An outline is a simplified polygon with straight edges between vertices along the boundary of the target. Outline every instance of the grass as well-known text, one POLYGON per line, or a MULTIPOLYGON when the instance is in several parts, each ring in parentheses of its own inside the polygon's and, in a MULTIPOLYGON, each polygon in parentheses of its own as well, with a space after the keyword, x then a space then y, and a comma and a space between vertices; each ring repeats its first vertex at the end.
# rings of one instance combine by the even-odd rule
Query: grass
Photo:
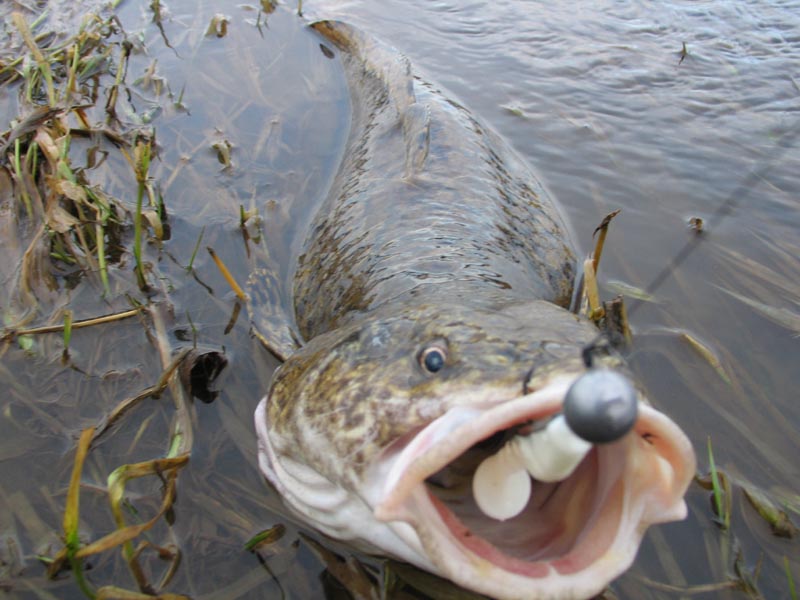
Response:
POLYGON ((65 541, 65 550, 66 558, 70 565, 79 587, 87 597, 92 599, 96 597, 85 578, 80 555, 81 543, 78 530, 79 524, 79 492, 81 475, 84 464, 94 432, 94 428, 88 428, 82 432, 79 440, 73 469, 69 485, 65 507, 63 525, 65 541))
MULTIPOLYGON (((111 295, 109 248, 118 238, 118 230, 125 227, 126 207, 118 199, 108 197, 88 179, 88 170, 74 165, 73 141, 75 136, 92 139, 105 132, 125 152, 125 136, 107 129, 91 127, 86 105, 81 100, 91 94, 91 87, 102 74, 96 72, 98 66, 116 52, 124 56, 123 44, 108 37, 109 22, 92 17, 75 37, 60 45, 47 46, 38 44, 33 29, 37 23, 29 25, 21 14, 14 12, 11 19, 34 62, 25 69, 20 63, 5 64, 0 73, 14 81, 23 81, 21 115, 3 135, 5 146, 13 148, 12 169, 16 194, 30 223, 45 227, 57 271, 75 273, 98 279, 103 295, 111 295)), ((107 121, 113 120, 113 99, 106 109, 107 121)))
POLYGON ((140 289, 144 291, 148 288, 145 275, 141 249, 142 237, 142 219, 143 199, 148 186, 148 174, 152 148, 149 140, 139 140, 136 145, 134 157, 134 170, 136 174, 137 190, 136 210, 134 217, 134 253, 136 274, 140 289))
POLYGON ((798 597, 792 573, 791 569, 791 565, 789 559, 785 555, 783 560, 787 581, 787 585, 789 593, 791 600, 797 600, 798 597))
POLYGON ((723 488, 721 475, 717 469, 712 448, 711 437, 707 437, 707 450, 715 511, 720 524, 726 531, 730 526, 729 494, 723 488))
MULTIPOLYGON (((121 548, 139 590, 159 590, 172 576, 160 584, 152 584, 142 563, 142 546, 135 543, 173 510, 178 474, 188 462, 194 436, 186 398, 179 381, 178 368, 188 354, 173 355, 161 308, 131 297, 134 308, 98 317, 75 319, 73 309, 56 306, 49 316, 36 291, 45 272, 53 282, 50 289, 70 289, 66 279, 89 282, 99 295, 112 302, 115 285, 126 290, 128 277, 121 266, 123 257, 132 255, 137 288, 148 293, 158 284, 150 279, 146 240, 163 240, 165 207, 149 170, 155 154, 154 129, 143 129, 137 120, 124 121, 118 103, 125 85, 130 44, 116 17, 88 16, 76 34, 65 41, 36 32, 44 17, 29 24, 21 13, 14 12, 11 19, 32 61, 0 62, 1 81, 20 87, 20 114, 0 138, 0 164, 8 160, 24 247, 18 250, 23 257, 16 284, 20 307, 4 306, 3 351, 12 338, 41 353, 47 346, 47 334, 61 332, 63 347, 62 360, 68 361, 76 331, 90 327, 105 327, 144 313, 157 330, 150 335, 165 368, 157 385, 146 388, 108 413, 106 426, 84 428, 80 434, 63 511, 63 548, 46 560, 51 578, 67 567, 72 571, 76 584, 87 598, 140 597, 144 595, 111 585, 95 585, 86 574, 84 559, 121 548), (92 443, 131 407, 168 389, 175 405, 174 423, 162 457, 117 466, 109 475, 107 493, 115 528, 94 540, 88 541, 80 533, 81 484, 92 443), (76 139, 85 151, 85 165, 92 165, 100 153, 105 161, 113 152, 117 161, 132 166, 136 204, 132 207, 90 180, 90 168, 79 166, 76 139), (164 482, 159 510, 143 522, 128 526, 123 513, 129 481, 151 477, 164 482), (30 326, 31 320, 52 320, 60 313, 60 323, 30 326), (104 105, 95 103, 98 88, 108 91, 104 105), (34 346, 36 336, 43 342, 34 346)), ((184 598, 175 594, 159 593, 157 598, 184 598)), ((179 554, 174 554, 174 568, 179 563, 179 554)), ((158 552, 163 560, 168 551, 158 552)))
POLYGON ((189 263, 186 267, 187 272, 192 272, 194 269, 194 263, 202 241, 203 237, 205 233, 205 226, 203 226, 199 234, 190 257, 189 263))
POLYGON ((63 340, 64 343, 63 358, 65 360, 69 357, 69 347, 72 335, 72 311, 68 309, 64 313, 63 340))
POLYGON ((211 247, 207 247, 207 251, 215 263, 221 273, 236 295, 238 299, 243 302, 247 302, 247 295, 238 283, 233 275, 216 253, 211 247))

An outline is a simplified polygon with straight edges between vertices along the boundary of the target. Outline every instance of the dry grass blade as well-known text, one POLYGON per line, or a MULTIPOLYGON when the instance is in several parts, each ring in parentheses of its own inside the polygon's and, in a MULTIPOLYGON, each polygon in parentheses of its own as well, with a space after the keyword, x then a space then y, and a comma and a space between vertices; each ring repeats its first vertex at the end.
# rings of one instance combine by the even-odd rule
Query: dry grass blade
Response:
POLYGON ((604 286, 617 294, 621 294, 627 297, 646 302, 660 304, 660 301, 654 296, 648 293, 643 289, 619 280, 604 280, 604 286))
POLYGON ((627 310, 622 296, 618 296, 611 300, 603 302, 604 319, 602 324, 603 330, 607 335, 613 346, 621 348, 629 347, 632 343, 632 334, 627 314, 627 310))
POLYGON ((6 156, 7 153, 12 144, 18 143, 22 139, 27 138, 30 134, 34 133, 41 127, 49 122, 59 114, 63 112, 63 108, 58 107, 43 106, 45 107, 34 107, 29 113, 17 120, 16 124, 9 130, 3 134, 4 140, 0 148, 0 157, 6 156))
POLYGON ((683 596, 689 596, 701 594, 707 594, 715 592, 720 592, 724 590, 731 590, 740 588, 741 584, 737 581, 724 581, 716 583, 701 584, 689 586, 679 586, 671 585, 651 580, 643 577, 642 580, 648 587, 659 590, 679 594, 683 596))
POLYGON ((23 254, 18 282, 18 291, 21 303, 28 308, 26 317, 16 324, 21 327, 34 317, 34 311, 38 304, 37 296, 34 292, 38 282, 44 281, 50 283, 53 277, 48 277, 46 267, 43 263, 42 248, 46 235, 46 229, 43 222, 37 229, 28 247, 23 254))
MULTIPOLYGON (((78 549, 74 554, 78 559, 110 550, 127 543, 153 527, 174 502, 175 496, 175 482, 177 471, 188 463, 188 456, 166 459, 159 459, 119 467, 109 477, 109 494, 113 512, 119 528, 111 533, 78 549), (167 480, 161 505, 157 513, 148 521, 142 524, 126 526, 121 509, 125 484, 128 480, 148 475, 166 476, 167 480)), ((55 557, 50 569, 51 576, 58 572, 67 556, 66 548, 55 557)), ((133 554, 132 547, 129 554, 133 554)))
MULTIPOLYGON (((51 577, 60 571, 65 560, 70 559, 70 554, 79 559, 112 549, 128 542, 151 528, 172 505, 175 497, 174 483, 178 470, 188 463, 188 456, 154 460, 119 467, 109 477, 109 492, 112 509, 119 528, 113 532, 97 540, 72 551, 68 545, 56 555, 48 571, 51 577), (147 522, 137 525, 125 526, 121 511, 121 505, 124 494, 124 486, 128 480, 149 475, 156 475, 160 477, 165 474, 168 479, 161 505, 157 513, 147 522)), ((73 522, 77 524, 77 500, 70 502, 68 498, 68 505, 65 511, 65 532, 67 524, 73 528, 73 522)), ((93 429, 88 429, 83 433, 89 438, 85 440, 87 450, 93 429)), ((74 526, 75 536, 77 536, 77 525, 74 526)))
POLYGON ((680 337, 689 343, 692 348, 704 359, 711 365, 723 381, 729 385, 732 385, 731 380, 721 363, 718 357, 704 344, 697 339, 697 338, 686 332, 680 332, 680 337))
POLYGON ((381 597, 375 582, 369 578, 357 560, 351 556, 341 558, 310 537, 303 535, 302 537, 311 550, 322 560, 328 571, 356 600, 377 600, 381 597))
POLYGON ((95 428, 89 428, 82 431, 78 444, 75 459, 68 489, 63 521, 63 527, 65 539, 64 557, 69 561, 78 584, 84 593, 92 599, 93 595, 84 576, 79 554, 80 541, 78 532, 79 520, 79 502, 80 482, 83 466, 95 428))
POLYGON ((619 209, 606 215, 592 234, 597 236, 594 249, 584 261, 582 278, 578 283, 578 295, 582 298, 581 305, 581 311, 598 326, 605 314, 604 309, 600 299, 597 276, 600 260, 611 221, 620 213, 619 209))
POLYGON ((155 552, 160 560, 168 562, 168 567, 162 575, 161 579, 155 589, 163 589, 170 583, 177 572, 182 560, 182 553, 180 549, 171 544, 165 547, 158 546, 144 539, 137 547, 135 554, 137 557, 146 550, 151 550, 155 552))
MULTIPOLYGON (((111 498, 112 511, 119 528, 106 536, 81 548, 75 554, 76 558, 81 558, 110 550, 122 545, 130 567, 141 589, 147 589, 151 587, 137 559, 137 554, 131 545, 131 541, 154 526, 172 506, 174 502, 177 471, 188 463, 188 456, 167 459, 160 459, 119 467, 109 477, 109 494, 111 498), (121 510, 121 505, 125 483, 131 479, 155 474, 161 478, 166 477, 163 499, 158 512, 147 522, 137 525, 125 526, 121 510)), ((64 558, 63 551, 55 559, 50 572, 59 567, 64 558)), ((179 598, 182 596, 168 595, 163 597, 179 598)))
POLYGON ((97 591, 96 600, 191 600, 189 596, 167 593, 154 595, 131 591, 112 586, 104 586, 97 591))
POLYGON ((216 253, 210 246, 206 248, 223 276, 235 293, 238 298, 243 302, 247 302, 247 296, 228 269, 216 253))
POLYGON ((787 513, 779 508, 766 494, 754 486, 746 485, 742 487, 745 496, 756 511, 769 525, 774 535, 778 537, 791 538, 797 534, 797 528, 791 521, 787 513))
POLYGON ((279 540, 285 535, 286 529, 284 525, 279 523, 270 528, 260 532, 247 541, 244 548, 249 551, 253 551, 263 545, 273 544, 279 540))
POLYGON ((766 288, 774 288, 782 297, 795 299, 800 298, 800 269, 798 269, 797 257, 800 253, 800 246, 779 240, 759 237, 761 241, 772 255, 779 261, 780 271, 741 253, 733 248, 722 246, 715 246, 715 251, 719 252, 722 259, 721 263, 730 273, 730 277, 735 280, 735 287, 739 289, 746 289, 754 294, 761 292, 766 288))
MULTIPOLYGON (((68 566, 86 598, 186 600, 186 596, 162 592, 177 570, 181 554, 168 544, 159 546, 149 540, 157 523, 170 525, 179 472, 188 462, 193 439, 192 408, 176 373, 188 350, 177 352, 170 344, 172 332, 165 324, 175 312, 169 302, 171 289, 161 290, 165 302, 92 319, 73 320, 88 295, 82 279, 93 279, 89 294, 102 283, 103 296, 128 289, 130 276, 122 267, 132 246, 139 289, 167 279, 148 260, 143 244, 151 231, 160 242, 167 234, 166 213, 159 189, 150 172, 157 148, 154 130, 142 131, 138 101, 126 86, 128 59, 139 41, 127 35, 116 17, 87 16, 73 37, 40 34, 37 23, 27 23, 20 13, 14 12, 9 24, 20 32, 22 56, 10 63, 0 56, 0 84, 5 85, 8 73, 17 80, 20 116, 0 132, 0 190, 13 201, 10 223, 19 229, 18 267, 10 272, 12 306, 3 306, 4 326, 0 333, 4 353, 13 338, 34 344, 32 335, 63 332, 64 348, 83 356, 90 365, 103 364, 105 347, 84 352, 85 336, 72 340, 74 330, 128 318, 149 310, 156 332, 145 331, 159 352, 163 371, 157 383, 119 404, 102 427, 87 429, 81 434, 63 513, 64 543, 48 570, 52 577, 68 566), (141 399, 170 389, 175 411, 165 457, 119 466, 109 476, 107 490, 117 529, 97 539, 79 538, 81 476, 93 440, 141 399), (101 588, 86 580, 82 559, 110 551, 119 552, 120 546, 139 587, 138 592, 120 588, 116 579, 101 588), (164 485, 156 508, 148 510, 144 523, 124 515, 123 498, 131 493, 129 481, 154 476, 164 485), (138 186, 128 205, 112 197, 106 186, 125 185, 131 171, 115 168, 127 158, 138 186), (56 306, 45 327, 27 327, 52 306, 56 306), (150 568, 158 560, 169 563, 150 584, 150 568), (97 98, 108 97, 107 106, 96 106, 97 98), (136 240, 128 242, 132 228, 136 240)), ((103 450, 97 450, 97 461, 91 461, 93 479, 103 471, 103 450)), ((54 535, 52 527, 46 527, 39 540, 54 535)), ((154 418, 148 414, 135 439, 154 418)), ((59 380, 55 393, 66 393, 59 380)), ((43 347, 54 340, 36 340, 43 347)), ((93 381, 81 390, 95 389, 93 381)), ((61 511, 47 495, 53 510, 61 511)), ((109 368, 112 379, 120 373, 109 368)), ((49 593, 35 590, 43 598, 49 593)))
MULTIPOLYGON (((125 522, 122 513, 122 503, 126 483, 131 480, 151 475, 161 476, 166 473, 172 478, 177 470, 187 464, 189 459, 188 455, 178 456, 179 457, 157 459, 131 464, 122 465, 116 469, 109 475, 108 482, 109 499, 115 520, 120 529, 125 529, 125 522)), ((170 493, 165 493, 162 508, 154 519, 158 518, 170 506, 172 498, 170 493)), ((171 486, 167 485, 168 491, 171 486)))
POLYGON ((752 308, 766 318, 782 327, 788 329, 798 335, 800 335, 800 313, 795 312, 785 308, 777 308, 747 297, 719 286, 715 286, 720 290, 752 308))
POLYGON ((175 498, 177 471, 188 463, 188 454, 178 457, 153 460, 119 467, 108 477, 109 497, 113 516, 118 528, 117 532, 120 536, 124 554, 133 575, 141 589, 150 589, 147 577, 138 560, 138 556, 132 545, 132 540, 143 532, 149 529, 171 508, 175 498), (122 504, 125 486, 129 480, 150 475, 155 475, 163 479, 165 472, 167 477, 162 504, 157 514, 149 521, 143 525, 133 526, 126 526, 122 510, 122 504))
POLYGON ((607 235, 609 226, 611 222, 622 210, 618 209, 605 216, 598 227, 594 230, 593 235, 597 235, 594 251, 592 253, 594 272, 596 274, 599 268, 599 263, 601 258, 604 245, 607 235))
POLYGON ((55 90, 50 65, 37 45, 29 27, 22 14, 18 12, 13 12, 11 16, 15 26, 23 38, 26 44, 33 55, 44 78, 47 86, 47 93, 50 106, 55 106, 56 100, 55 90))
POLYGON ((593 258, 589 257, 584 262, 583 285, 583 291, 586 302, 584 309, 584 314, 596 323, 603 317, 603 309, 600 299, 596 274, 593 258))
POLYGON ((79 505, 80 480, 84 463, 94 431, 93 427, 82 431, 76 452, 76 456, 70 480, 67 496, 63 523, 63 527, 68 546, 77 545, 78 541, 79 505))
POLYGON ((134 396, 125 399, 118 403, 115 407, 103 420, 102 424, 97 427, 95 439, 99 438, 115 424, 123 415, 136 406, 145 399, 157 396, 163 392, 166 387, 166 381, 163 386, 150 386, 134 396))
MULTIPOLYGON (((2 136, 0 162, 11 161, 16 196, 24 203, 28 215, 42 221, 47 228, 48 259, 52 265, 48 272, 73 273, 77 266, 82 275, 98 274, 105 294, 110 295, 107 248, 109 228, 121 228, 124 224, 115 220, 126 212, 120 202, 108 198, 87 180, 87 174, 94 165, 87 159, 88 167, 74 166, 75 153, 71 151, 71 134, 92 138, 95 134, 90 125, 92 103, 81 105, 70 103, 73 97, 84 99, 96 97, 90 89, 110 73, 102 69, 116 51, 126 56, 127 43, 114 17, 103 20, 91 14, 79 32, 65 43, 43 47, 56 41, 54 37, 35 37, 20 13, 13 13, 12 20, 24 40, 28 56, 37 66, 22 73, 28 82, 21 108, 23 116, 2 136), (42 106, 42 94, 39 88, 43 79, 47 89, 47 106, 42 106), (70 126, 74 116, 79 127, 70 126), (6 154, 13 147, 13 157, 6 154)), ((106 128, 97 131, 113 136, 116 147, 121 150, 131 135, 131 131, 113 132, 106 128)))
POLYGON ((170 443, 167 456, 172 457, 189 454, 193 446, 193 440, 194 436, 190 411, 190 405, 179 377, 171 365, 178 364, 173 362, 172 351, 167 333, 166 320, 170 311, 168 307, 160 305, 151 306, 149 311, 156 331, 155 341, 165 373, 171 373, 166 379, 170 389, 175 409, 175 415, 173 419, 170 443))
MULTIPOLYGON (((136 308, 108 315, 75 321, 71 321, 70 327, 72 330, 114 322, 132 317, 141 312, 142 308, 136 308)), ((55 325, 24 329, 11 329, 7 330, 3 333, 2 340, 25 335, 32 335, 61 332, 65 330, 66 324, 55 325)))
POLYGON ((147 398, 159 396, 168 386, 173 375, 192 349, 186 348, 177 355, 164 371, 155 385, 146 388, 134 396, 125 399, 117 404, 115 408, 105 417, 102 424, 97 426, 95 434, 93 439, 96 440, 119 420, 124 414, 147 398))

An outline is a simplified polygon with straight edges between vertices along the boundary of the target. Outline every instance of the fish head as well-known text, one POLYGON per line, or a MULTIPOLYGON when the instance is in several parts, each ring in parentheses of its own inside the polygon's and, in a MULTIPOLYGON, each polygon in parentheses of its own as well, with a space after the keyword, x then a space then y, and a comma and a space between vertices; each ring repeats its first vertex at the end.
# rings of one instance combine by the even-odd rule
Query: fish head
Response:
MULTIPOLYGON (((633 429, 614 442, 593 445, 574 471, 560 482, 532 480, 530 498, 518 515, 502 520, 486 516, 473 499, 471 484, 476 468, 514 437, 530 431, 562 411, 566 392, 587 370, 580 352, 598 336, 594 326, 561 307, 539 300, 490 309, 425 304, 400 311, 377 311, 311 340, 280 367, 256 414, 260 466, 290 508, 305 521, 334 538, 349 540, 366 549, 401 558, 473 590, 499 598, 588 598, 631 565, 647 526, 683 518, 687 514, 683 497, 696 469, 691 443, 673 421, 647 404, 643 390, 634 384, 639 405, 633 429)), ((596 367, 626 373, 624 362, 611 352, 595 358, 596 367)))

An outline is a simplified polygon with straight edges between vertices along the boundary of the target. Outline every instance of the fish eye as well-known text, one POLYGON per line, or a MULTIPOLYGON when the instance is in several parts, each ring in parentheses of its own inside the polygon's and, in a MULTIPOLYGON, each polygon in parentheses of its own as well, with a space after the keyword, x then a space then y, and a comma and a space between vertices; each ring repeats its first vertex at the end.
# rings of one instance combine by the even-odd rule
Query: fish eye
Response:
POLYGON ((444 366, 446 361, 447 355, 446 351, 441 346, 429 346, 422 351, 419 356, 419 362, 423 369, 431 373, 435 373, 441 370, 444 366))

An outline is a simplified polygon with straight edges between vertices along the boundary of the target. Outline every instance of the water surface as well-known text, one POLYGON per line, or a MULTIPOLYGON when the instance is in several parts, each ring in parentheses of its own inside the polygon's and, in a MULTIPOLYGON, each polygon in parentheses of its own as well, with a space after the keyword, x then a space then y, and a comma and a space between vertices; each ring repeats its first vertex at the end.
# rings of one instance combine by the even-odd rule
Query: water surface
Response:
MULTIPOLYGON (((238 3, 176 1, 163 5, 160 30, 148 3, 129 0, 118 7, 120 21, 137 46, 127 73, 129 114, 156 131, 160 154, 151 171, 170 214, 171 239, 146 250, 163 285, 155 299, 169 307, 169 337, 175 349, 193 342, 225 353, 229 362, 217 401, 193 406, 194 442, 190 464, 180 475, 174 526, 159 525, 147 538, 154 544, 180 547, 183 560, 168 589, 198 598, 344 597, 324 563, 281 511, 279 501, 257 472, 252 414, 277 362, 251 339, 244 313, 229 327, 236 300, 203 247, 210 245, 243 280, 252 264, 239 224, 240 207, 259 210, 270 254, 288 274, 302 234, 336 167, 348 128, 348 94, 338 66, 320 51, 319 41, 303 24, 315 17, 342 17, 401 49, 430 78, 500 132, 537 171, 570 219, 577 247, 588 252, 593 230, 605 214, 619 207, 601 267, 605 296, 633 288, 646 289, 652 301, 628 300, 636 341, 630 359, 651 392, 652 401, 682 426, 698 449, 701 473, 707 472, 706 443, 710 436, 717 464, 735 480, 730 531, 715 524, 707 492, 695 484, 690 491, 688 520, 649 531, 635 567, 611 587, 619 598, 681 598, 692 585, 723 584, 734 576, 735 567, 761 570, 756 585, 765 598, 789 597, 784 556, 796 581, 800 580, 797 540, 776 538, 743 496, 741 485, 754 485, 798 511, 800 492, 799 316, 800 312, 800 145, 800 4, 789 2, 577 2, 573 3, 384 1, 304 2, 305 21, 287 4, 268 14, 238 3), (289 526, 283 538, 259 557, 242 549, 252 534, 278 523, 289 526), (226 36, 205 35, 214 13, 229 17, 226 36), (688 333, 716 355, 723 375, 681 333, 688 333), (232 166, 221 165, 213 145, 230 143, 232 166), (194 265, 199 282, 184 270, 202 231, 202 244, 194 265), (706 223, 700 241, 686 223, 694 216, 706 223)), ((12 346, 2 356, 0 380, 5 388, 0 425, 0 583, 15 598, 84 598, 69 575, 48 582, 35 554, 52 555, 59 548, 62 514, 77 435, 121 401, 157 381, 162 369, 145 324, 135 321, 74 332, 70 366, 62 367, 60 336, 41 336, 27 352, 12 346)), ((114 529, 103 487, 109 473, 121 464, 163 456, 174 411, 167 395, 140 405, 92 450, 84 472, 80 528, 88 541, 114 529)), ((95 281, 45 294, 37 311, 41 322, 65 302, 79 319, 128 307, 121 274, 112 299, 103 300, 95 281)), ((132 207, 133 176, 124 160, 111 151, 105 164, 87 171, 97 184, 132 207)), ((133 588, 123 560, 113 551, 91 559, 91 581, 133 588)), ((152 514, 160 501, 158 481, 142 480, 130 486, 130 500, 140 514, 152 514)), ((17 114, 16 88, 0 86, 0 112, 6 122, 17 114)), ((702 597, 746 598, 747 592, 713 587, 702 597)), ((52 27, 68 29, 80 16, 63 15, 52 27)), ((15 270, 3 266, 3 287, 12 287, 15 270)), ((156 581, 163 568, 155 558, 148 565, 156 581)), ((75 142, 72 151, 77 160, 90 144, 75 142)), ((327 544, 346 556, 346 546, 327 544)))

